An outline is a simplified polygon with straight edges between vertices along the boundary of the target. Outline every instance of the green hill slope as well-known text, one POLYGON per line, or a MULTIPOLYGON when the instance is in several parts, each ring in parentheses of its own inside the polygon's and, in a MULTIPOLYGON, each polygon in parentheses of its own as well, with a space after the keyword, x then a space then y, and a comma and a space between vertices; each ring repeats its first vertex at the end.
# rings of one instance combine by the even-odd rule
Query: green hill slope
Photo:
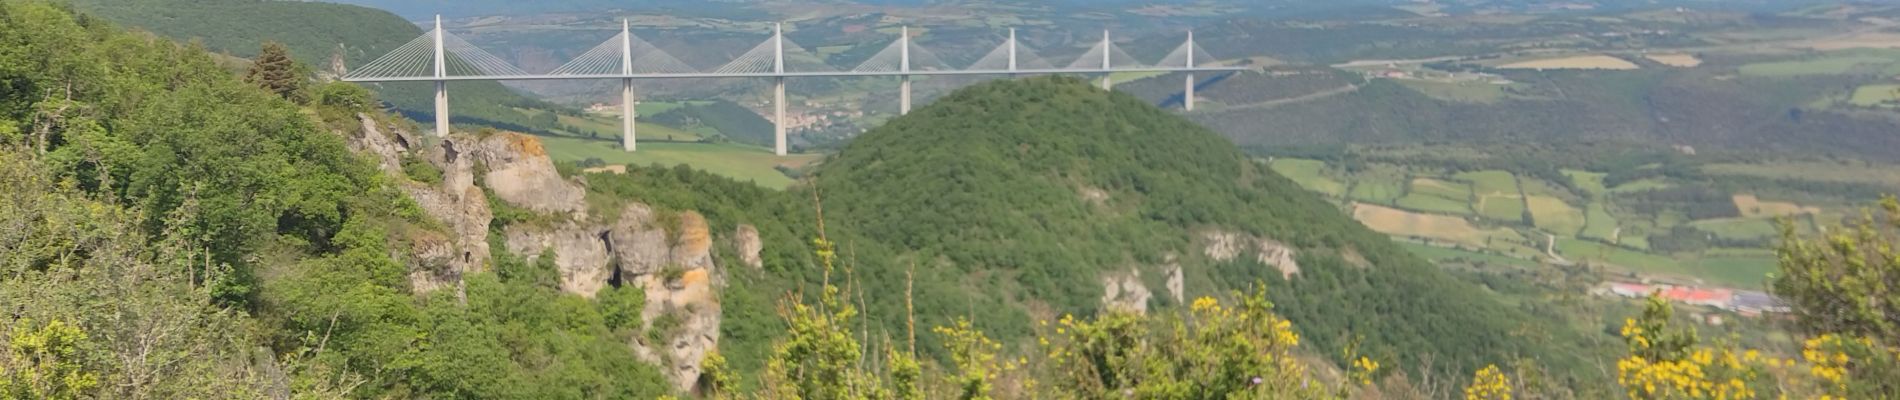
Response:
MULTIPOLYGON (((198 40, 209 50, 247 58, 255 55, 263 41, 285 42, 297 60, 328 71, 332 55, 341 54, 348 66, 360 66, 377 58, 422 34, 424 30, 390 12, 358 6, 311 2, 244 0, 73 0, 73 6, 92 15, 182 41, 198 40)), ((556 127, 554 121, 534 119, 514 108, 556 108, 550 104, 524 96, 495 82, 468 82, 450 84, 453 122, 481 125, 532 132, 545 132, 556 127)), ((372 84, 383 99, 403 114, 419 121, 433 121, 433 86, 427 83, 372 84)))
MULTIPOLYGON (((1501 305, 1473 285, 1455 279, 1353 221, 1332 206, 1252 160, 1220 136, 1129 95, 1103 92, 1075 79, 1041 78, 987 83, 964 89, 862 136, 816 171, 817 182, 832 226, 889 247, 894 265, 917 264, 920 325, 942 315, 980 314, 992 332, 1026 332, 1027 321, 1063 312, 1087 312, 1101 308, 1105 275, 1138 269, 1161 307, 1172 302, 1162 283, 1170 263, 1182 266, 1187 298, 1218 294, 1259 281, 1266 282, 1275 301, 1322 353, 1336 357, 1353 337, 1364 337, 1366 350, 1414 369, 1429 354, 1441 368, 1464 369, 1523 356, 1566 367, 1575 366, 1581 354, 1561 354, 1552 348, 1585 353, 1574 332, 1501 305), (1254 261, 1251 251, 1225 262, 1211 257, 1209 231, 1272 240, 1294 247, 1300 272, 1284 281, 1279 269, 1254 261), (1548 339, 1543 344, 1510 332, 1528 332, 1548 339), (946 301, 944 292, 970 297, 946 301)), ((864 271, 868 287, 899 287, 903 272, 864 271)))

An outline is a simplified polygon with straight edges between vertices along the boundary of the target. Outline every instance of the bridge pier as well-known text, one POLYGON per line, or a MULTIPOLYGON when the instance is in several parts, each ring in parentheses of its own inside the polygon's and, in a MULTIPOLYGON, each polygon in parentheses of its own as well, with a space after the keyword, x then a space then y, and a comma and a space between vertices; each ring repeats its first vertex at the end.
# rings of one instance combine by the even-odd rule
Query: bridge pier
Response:
POLYGON ((445 81, 435 81, 435 136, 439 137, 443 137, 447 136, 450 130, 450 121, 448 99, 445 81))
POLYGON ((434 43, 434 74, 437 79, 435 83, 435 119, 436 123, 435 132, 437 137, 446 137, 451 129, 448 105, 448 97, 446 87, 446 81, 442 79, 446 77, 444 34, 441 21, 441 17, 437 15, 435 20, 434 43))
POLYGON ((1184 107, 1185 111, 1193 111, 1195 104, 1195 86, 1196 82, 1195 78, 1195 74, 1191 72, 1187 74, 1184 92, 1184 107))
MULTIPOLYGON (((622 141, 624 151, 632 152, 636 150, 636 103, 634 95, 633 78, 622 78, 623 105, 622 110, 623 124, 622 141)), ((632 36, 630 32, 630 24, 628 20, 623 19, 623 30, 621 34, 622 41, 621 46, 621 55, 622 73, 631 76, 633 72, 631 48, 632 36)))
POLYGON ((1101 47, 1102 53, 1102 68, 1104 71, 1100 82, 1102 90, 1112 90, 1112 53, 1111 49, 1113 49, 1109 30, 1104 30, 1101 47))
POLYGON ((623 93, 622 119, 623 124, 622 141, 624 151, 632 152, 636 150, 636 104, 632 82, 632 78, 622 79, 623 93))
POLYGON ((785 82, 785 78, 783 76, 775 78, 774 100, 775 110, 775 155, 784 156, 788 154, 787 143, 787 108, 785 82))
POLYGON ((910 111, 912 107, 912 93, 911 76, 908 74, 910 70, 909 38, 907 26, 900 29, 899 49, 900 57, 899 71, 904 74, 900 76, 900 115, 907 115, 910 111))

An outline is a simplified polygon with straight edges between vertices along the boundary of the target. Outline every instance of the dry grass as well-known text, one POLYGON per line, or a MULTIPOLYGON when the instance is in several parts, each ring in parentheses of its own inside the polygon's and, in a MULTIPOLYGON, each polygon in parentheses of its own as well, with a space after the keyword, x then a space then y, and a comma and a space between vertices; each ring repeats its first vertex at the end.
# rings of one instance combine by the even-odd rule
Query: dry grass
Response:
POLYGON ((1472 225, 1463 218, 1452 216, 1418 213, 1369 204, 1355 204, 1353 208, 1353 217, 1375 231, 1391 235, 1428 238, 1465 244, 1477 247, 1486 247, 1488 240, 1494 237, 1501 239, 1515 239, 1516 235, 1508 230, 1482 230, 1472 225))
POLYGON ((1639 69, 1639 66, 1626 60, 1606 55, 1594 54, 1524 61, 1502 65, 1500 68, 1509 69, 1534 69, 1538 70, 1555 69, 1591 69, 1614 70, 1630 70, 1639 69))
POLYGON ((1691 54, 1673 53, 1667 54, 1646 54, 1645 57, 1655 62, 1674 67, 1695 67, 1702 64, 1702 60, 1691 54))
POLYGON ((1789 202, 1768 202, 1762 201, 1752 194, 1737 194, 1732 197, 1733 202, 1745 218, 1778 217, 1820 213, 1821 209, 1817 207, 1805 206, 1789 202))

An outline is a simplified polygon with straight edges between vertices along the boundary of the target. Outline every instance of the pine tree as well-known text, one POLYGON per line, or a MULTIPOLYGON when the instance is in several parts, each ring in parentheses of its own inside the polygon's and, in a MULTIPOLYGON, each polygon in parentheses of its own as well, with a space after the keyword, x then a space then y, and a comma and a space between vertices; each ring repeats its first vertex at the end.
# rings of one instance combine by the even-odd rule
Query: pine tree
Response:
POLYGON ((289 100, 300 103, 308 102, 304 92, 305 78, 298 70, 296 63, 291 57, 288 49, 284 44, 273 41, 266 41, 247 74, 246 80, 289 100))

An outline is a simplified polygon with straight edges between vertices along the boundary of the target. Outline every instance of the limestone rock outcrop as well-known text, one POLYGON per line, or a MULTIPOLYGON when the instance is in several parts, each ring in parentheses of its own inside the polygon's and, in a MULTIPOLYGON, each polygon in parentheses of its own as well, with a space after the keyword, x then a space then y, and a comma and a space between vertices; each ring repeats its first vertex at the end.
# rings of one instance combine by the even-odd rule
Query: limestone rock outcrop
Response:
MULTIPOLYGON (((489 192, 504 203, 537 213, 535 222, 510 224, 501 232, 507 251, 533 261, 550 254, 559 273, 561 290, 590 298, 610 284, 639 288, 645 292, 644 331, 662 317, 679 320, 657 343, 648 343, 648 335, 636 335, 628 345, 637 356, 658 366, 682 390, 689 390, 701 374, 699 363, 718 346, 721 309, 717 294, 725 279, 713 256, 715 237, 705 217, 691 210, 663 216, 645 204, 626 204, 615 222, 589 216, 584 180, 562 178, 536 138, 511 132, 479 136, 457 134, 444 138, 423 138, 368 115, 360 115, 362 130, 343 135, 352 149, 372 159, 431 218, 441 223, 441 228, 414 227, 403 235, 408 248, 392 249, 391 257, 408 263, 412 288, 418 293, 449 289, 465 296, 463 275, 487 268, 491 255, 487 237, 494 214, 489 202, 489 192), (423 160, 442 171, 440 182, 411 181, 403 163, 423 160)), ((760 268, 762 244, 756 227, 740 224, 730 239, 743 265, 760 268)))
POLYGON ((747 266, 755 269, 762 268, 762 262, 761 253, 763 249, 763 245, 756 227, 746 224, 739 224, 733 237, 734 245, 740 261, 747 266))
POLYGON ((1201 235, 1206 242, 1203 254, 1216 261, 1231 261, 1245 252, 1252 252, 1257 262, 1277 268, 1285 278, 1290 278, 1300 272, 1300 267, 1295 259, 1298 250, 1270 238, 1258 238, 1242 233, 1218 231, 1210 231, 1201 235))
POLYGON ((542 213, 585 213, 585 188, 560 176, 538 139, 520 133, 498 133, 480 139, 474 143, 474 151, 470 155, 487 170, 482 182, 498 197, 514 205, 542 213))
POLYGON ((447 288, 461 288, 461 277, 468 272, 484 269, 490 257, 486 231, 492 219, 486 196, 480 188, 474 185, 472 162, 459 154, 454 140, 444 140, 429 148, 415 135, 402 128, 384 123, 368 115, 358 115, 363 128, 354 134, 343 135, 352 150, 376 160, 378 168, 393 179, 406 177, 401 162, 406 157, 422 157, 443 171, 442 181, 434 184, 396 179, 401 189, 430 217, 443 223, 447 232, 411 232, 407 238, 410 245, 407 254, 391 254, 393 258, 407 261, 412 289, 420 294, 447 288))
POLYGON ((603 229, 571 222, 555 227, 509 226, 504 229, 504 236, 509 252, 523 257, 531 262, 537 261, 545 253, 552 253, 553 261, 560 275, 560 287, 564 291, 592 299, 597 292, 608 284, 612 274, 611 257, 607 242, 602 239, 603 229))
POLYGON ((1143 313, 1147 311, 1149 301, 1153 296, 1152 292, 1144 285, 1140 278, 1140 270, 1132 269, 1126 273, 1112 273, 1105 275, 1102 279, 1104 287, 1104 294, 1102 302, 1106 309, 1124 312, 1143 313))
POLYGON ((633 277, 658 274, 671 260, 671 249, 665 229, 657 225, 653 209, 643 204, 633 203, 624 207, 619 220, 608 233, 613 253, 618 262, 619 273, 624 277, 633 277))
POLYGON ((631 345, 642 359, 661 366, 664 373, 684 391, 700 376, 699 362, 717 347, 721 310, 716 291, 723 283, 722 273, 713 262, 711 249, 713 240, 707 221, 698 212, 686 211, 678 213, 674 236, 670 239, 654 210, 644 204, 634 203, 623 207, 619 221, 607 234, 622 279, 628 284, 644 288, 647 302, 642 314, 649 329, 655 320, 669 316, 682 322, 659 343, 649 343, 645 336, 636 337, 631 345))

